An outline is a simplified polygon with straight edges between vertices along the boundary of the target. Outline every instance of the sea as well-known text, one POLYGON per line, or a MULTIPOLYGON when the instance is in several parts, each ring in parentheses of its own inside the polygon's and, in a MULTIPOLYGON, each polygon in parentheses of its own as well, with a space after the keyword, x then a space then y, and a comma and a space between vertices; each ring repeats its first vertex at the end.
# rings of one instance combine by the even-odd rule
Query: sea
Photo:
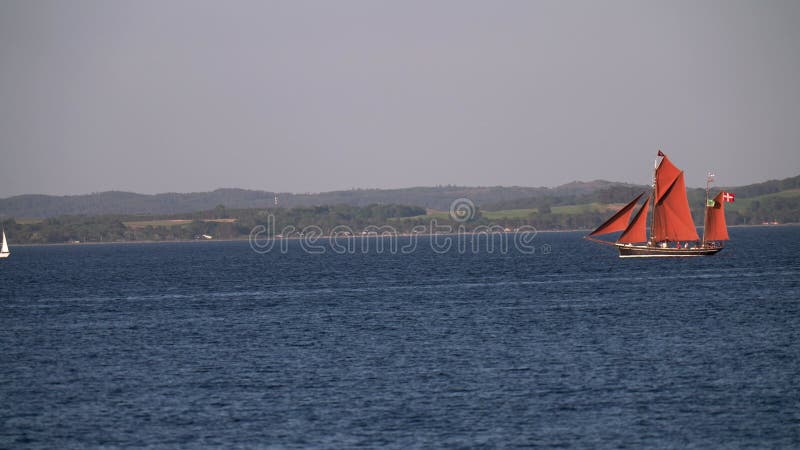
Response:
POLYGON ((0 448, 656 448, 800 448, 800 226, 768 226, 730 229, 731 240, 719 255, 699 258, 619 259, 614 249, 583 240, 580 232, 538 233, 524 246, 442 246, 431 237, 399 237, 397 246, 377 244, 391 238, 355 238, 352 248, 319 240, 312 246, 288 239, 268 250, 245 241, 43 246, 13 246, 11 257, 0 261, 0 448))

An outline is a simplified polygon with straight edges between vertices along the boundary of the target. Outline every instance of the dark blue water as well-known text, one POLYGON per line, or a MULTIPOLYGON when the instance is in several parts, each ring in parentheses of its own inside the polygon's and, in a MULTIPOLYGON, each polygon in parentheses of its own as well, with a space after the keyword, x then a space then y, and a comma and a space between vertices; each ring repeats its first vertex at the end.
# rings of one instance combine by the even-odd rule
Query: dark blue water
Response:
POLYGON ((243 242, 27 247, 12 247, 12 257, 0 263, 0 447, 84 448, 89 447, 396 447, 530 446, 625 447, 798 447, 800 443, 800 231, 798 227, 732 229, 730 247, 716 257, 689 259, 618 259, 612 249, 586 242, 576 233, 542 233, 536 237, 537 253, 436 253, 423 244, 414 253, 307 254, 292 242, 287 253, 256 254, 243 242))

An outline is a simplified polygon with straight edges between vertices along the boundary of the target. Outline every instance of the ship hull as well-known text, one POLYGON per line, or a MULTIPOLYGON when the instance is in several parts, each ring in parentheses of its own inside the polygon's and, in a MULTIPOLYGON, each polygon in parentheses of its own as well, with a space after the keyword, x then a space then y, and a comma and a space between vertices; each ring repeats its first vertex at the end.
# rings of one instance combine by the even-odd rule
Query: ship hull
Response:
POLYGON ((722 250, 722 247, 675 248, 667 248, 650 246, 638 245, 615 244, 619 252, 620 258, 647 257, 684 257, 707 256, 711 256, 722 250))

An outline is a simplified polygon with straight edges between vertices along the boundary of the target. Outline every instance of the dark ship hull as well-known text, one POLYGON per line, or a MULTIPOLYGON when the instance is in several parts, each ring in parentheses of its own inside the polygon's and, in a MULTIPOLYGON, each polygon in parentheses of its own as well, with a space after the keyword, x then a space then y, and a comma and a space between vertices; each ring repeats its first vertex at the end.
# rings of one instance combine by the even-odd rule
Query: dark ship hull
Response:
POLYGON ((619 252, 620 258, 635 257, 681 257, 704 256, 711 256, 721 251, 724 247, 711 247, 711 246, 688 248, 673 248, 641 245, 619 244, 615 244, 619 252))

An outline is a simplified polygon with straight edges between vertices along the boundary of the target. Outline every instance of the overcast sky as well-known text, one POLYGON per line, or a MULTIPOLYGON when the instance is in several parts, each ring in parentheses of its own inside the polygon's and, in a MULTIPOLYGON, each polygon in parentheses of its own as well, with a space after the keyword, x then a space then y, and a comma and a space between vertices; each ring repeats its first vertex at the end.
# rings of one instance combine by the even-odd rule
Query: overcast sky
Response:
POLYGON ((0 0, 0 198, 26 193, 75 194, 116 189, 146 193, 203 191, 226 187, 298 192, 446 184, 552 186, 571 181, 600 179, 648 183, 658 146, 686 171, 688 185, 702 186, 707 169, 715 170, 720 184, 735 185, 800 175, 800 1, 466 1, 462 0, 334 1, 88 1, 0 0))

